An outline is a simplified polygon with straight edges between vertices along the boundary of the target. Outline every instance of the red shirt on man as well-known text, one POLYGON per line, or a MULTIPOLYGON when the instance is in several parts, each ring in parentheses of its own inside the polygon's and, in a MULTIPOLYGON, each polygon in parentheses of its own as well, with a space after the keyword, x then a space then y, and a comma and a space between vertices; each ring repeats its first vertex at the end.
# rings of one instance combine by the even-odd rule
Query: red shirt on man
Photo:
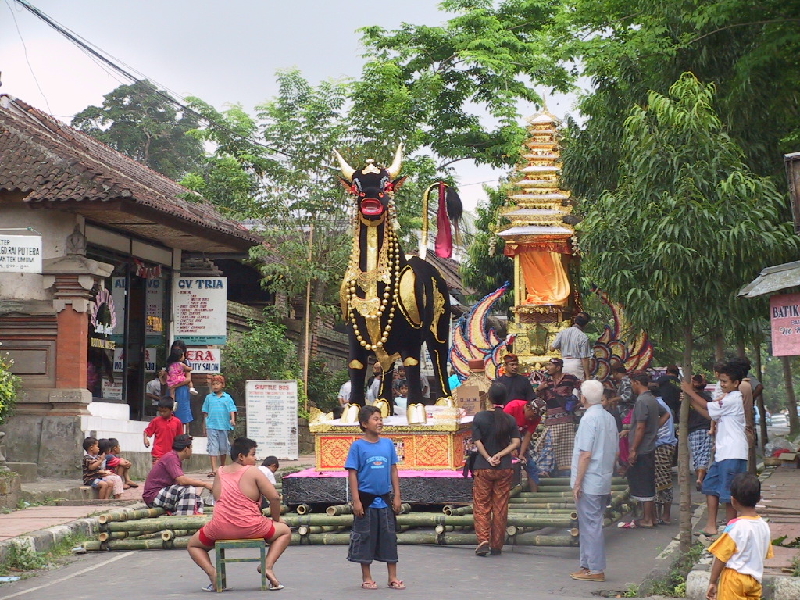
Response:
POLYGON ((524 409, 527 404, 525 400, 519 399, 515 399, 510 401, 505 405, 503 411, 513 416, 521 432, 524 430, 531 433, 534 433, 540 421, 540 416, 537 415, 533 420, 526 419, 524 409))
POLYGON ((147 437, 156 436, 152 446, 152 455, 156 458, 160 458, 172 450, 172 446, 175 436, 183 434, 183 423, 173 414, 168 418, 158 416, 151 420, 144 432, 147 437))

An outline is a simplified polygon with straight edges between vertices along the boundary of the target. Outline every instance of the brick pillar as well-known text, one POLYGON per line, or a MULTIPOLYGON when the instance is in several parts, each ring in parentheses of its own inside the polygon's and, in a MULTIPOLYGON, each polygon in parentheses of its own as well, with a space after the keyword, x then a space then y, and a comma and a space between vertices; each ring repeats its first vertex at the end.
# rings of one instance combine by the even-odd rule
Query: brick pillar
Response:
POLYGON ((70 388, 85 389, 87 385, 88 325, 88 314, 84 312, 79 312, 74 309, 72 304, 66 304, 63 310, 59 312, 57 317, 58 329, 56 344, 56 388, 70 388))

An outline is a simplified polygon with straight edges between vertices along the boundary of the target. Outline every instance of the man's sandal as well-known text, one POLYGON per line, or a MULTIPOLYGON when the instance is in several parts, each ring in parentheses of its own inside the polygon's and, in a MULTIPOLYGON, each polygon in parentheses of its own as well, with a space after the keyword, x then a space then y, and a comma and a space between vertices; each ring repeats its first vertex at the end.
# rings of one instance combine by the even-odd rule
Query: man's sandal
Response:
POLYGON ((377 590, 378 586, 376 582, 374 581, 363 581, 361 585, 362 590, 363 589, 372 590, 377 590))
POLYGON ((405 590, 406 586, 404 585, 403 581, 399 580, 393 580, 388 583, 388 587, 389 589, 398 590, 405 590))

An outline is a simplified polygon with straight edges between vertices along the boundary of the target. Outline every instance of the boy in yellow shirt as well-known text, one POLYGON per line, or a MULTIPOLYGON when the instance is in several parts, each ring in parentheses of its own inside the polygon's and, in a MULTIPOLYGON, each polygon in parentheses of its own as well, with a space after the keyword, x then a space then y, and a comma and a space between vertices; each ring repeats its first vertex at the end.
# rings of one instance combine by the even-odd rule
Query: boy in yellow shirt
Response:
POLYGON ((709 547, 709 551, 714 557, 707 595, 707 600, 731 600, 748 599, 759 600, 762 596, 762 580, 764 560, 773 556, 771 545, 769 525, 756 513, 755 507, 761 496, 761 484, 757 477, 748 473, 740 473, 734 477, 730 487, 731 495, 731 503, 737 512, 737 518, 730 521, 719 538, 709 547))

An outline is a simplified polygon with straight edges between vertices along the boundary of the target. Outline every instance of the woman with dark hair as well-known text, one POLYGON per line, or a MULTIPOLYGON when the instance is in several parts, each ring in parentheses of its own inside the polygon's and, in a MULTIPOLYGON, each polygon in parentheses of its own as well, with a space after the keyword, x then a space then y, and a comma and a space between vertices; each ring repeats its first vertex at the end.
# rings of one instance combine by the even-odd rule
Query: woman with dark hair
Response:
POLYGON ((479 451, 474 463, 473 504, 474 526, 478 540, 478 545, 475 552, 478 556, 495 555, 501 555, 505 534, 512 477, 512 452, 518 448, 520 443, 520 435, 514 418, 503 410, 507 397, 507 391, 504 385, 494 382, 490 387, 487 394, 494 409, 478 412, 472 421, 472 439, 479 451))

